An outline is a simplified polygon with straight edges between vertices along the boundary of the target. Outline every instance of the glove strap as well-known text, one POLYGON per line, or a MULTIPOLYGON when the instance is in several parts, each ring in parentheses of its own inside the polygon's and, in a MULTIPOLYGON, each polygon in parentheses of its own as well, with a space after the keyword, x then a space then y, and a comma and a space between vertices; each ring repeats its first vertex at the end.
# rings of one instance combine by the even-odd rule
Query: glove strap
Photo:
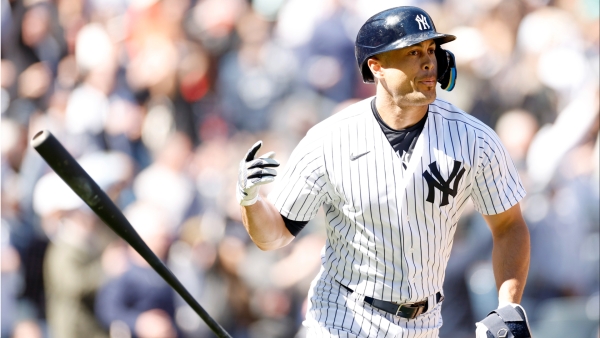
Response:
POLYGON ((494 312, 498 314, 505 322, 518 322, 526 320, 524 319, 526 318, 522 318, 520 314, 513 307, 509 305, 499 308, 493 311, 494 312))
POLYGON ((508 327, 495 310, 491 314, 480 322, 488 328, 488 332, 492 334, 494 338, 515 338, 508 327))

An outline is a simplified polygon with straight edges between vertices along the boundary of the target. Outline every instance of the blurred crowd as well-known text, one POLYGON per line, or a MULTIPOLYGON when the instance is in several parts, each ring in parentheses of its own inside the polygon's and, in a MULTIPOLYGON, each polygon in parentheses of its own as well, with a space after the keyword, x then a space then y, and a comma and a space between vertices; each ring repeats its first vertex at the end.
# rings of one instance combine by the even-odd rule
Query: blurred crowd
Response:
MULTIPOLYGON (((323 215, 318 215, 287 248, 264 253, 254 246, 243 227, 234 195, 238 164, 246 150, 260 138, 284 165, 291 151, 311 126, 354 102, 374 95, 375 86, 362 84, 354 56, 354 40, 361 23, 378 11, 400 5, 419 5, 431 14, 439 31, 457 35, 457 40, 444 46, 457 56, 459 81, 453 92, 437 94, 478 118, 496 130, 516 164, 528 193, 521 205, 533 239, 531 267, 523 301, 535 332, 544 337, 598 337, 599 295, 599 3, 595 0, 26 0, 1 0, 1 336, 14 338, 143 337, 213 337, 206 325, 134 251, 106 227, 60 180, 29 145, 30 138, 44 128, 56 136, 125 213, 140 235, 211 315, 235 338, 300 337, 308 285, 318 270, 325 232, 323 215)), ((442 337, 474 337, 474 324, 498 305, 490 261, 491 236, 481 217, 468 207, 459 224, 446 276, 442 337)))

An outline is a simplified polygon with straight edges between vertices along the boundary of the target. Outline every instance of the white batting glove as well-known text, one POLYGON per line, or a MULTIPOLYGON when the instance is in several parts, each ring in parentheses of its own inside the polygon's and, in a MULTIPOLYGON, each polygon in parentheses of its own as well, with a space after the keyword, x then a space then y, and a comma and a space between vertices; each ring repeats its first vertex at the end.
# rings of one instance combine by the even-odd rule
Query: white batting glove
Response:
POLYGON ((248 206, 254 204, 258 199, 258 193, 260 185, 266 184, 272 182, 277 174, 275 170, 270 168, 278 167, 280 165, 278 161, 273 158, 276 152, 270 152, 256 159, 255 156, 262 145, 262 141, 258 141, 248 151, 244 159, 240 162, 236 195, 239 204, 243 206, 248 206))

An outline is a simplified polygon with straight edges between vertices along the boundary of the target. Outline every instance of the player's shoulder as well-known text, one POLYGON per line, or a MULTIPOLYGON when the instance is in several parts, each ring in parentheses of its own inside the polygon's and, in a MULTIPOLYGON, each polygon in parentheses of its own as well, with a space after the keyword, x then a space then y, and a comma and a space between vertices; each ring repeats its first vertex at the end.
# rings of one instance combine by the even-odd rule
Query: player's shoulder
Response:
POLYGON ((371 108, 370 103, 373 98, 373 96, 354 103, 320 122, 310 129, 307 135, 320 136, 331 135, 332 128, 341 127, 345 125, 357 123, 359 121, 367 114, 371 114, 371 108))
POLYGON ((351 124, 355 125, 361 122, 357 121, 364 121, 364 116, 371 111, 370 104, 372 97, 352 104, 343 109, 313 126, 302 139, 296 148, 303 152, 309 152, 328 144, 332 137, 345 127, 351 124))
POLYGON ((482 138, 497 138, 497 136, 493 129, 477 118, 469 114, 452 104, 446 101, 437 98, 434 102, 429 105, 429 113, 432 113, 448 121, 453 121, 460 124, 464 130, 474 133, 482 138))
POLYGON ((456 106, 446 101, 437 98, 434 102, 429 105, 429 112, 439 115, 444 119, 462 122, 475 125, 482 124, 482 122, 475 118, 456 106))

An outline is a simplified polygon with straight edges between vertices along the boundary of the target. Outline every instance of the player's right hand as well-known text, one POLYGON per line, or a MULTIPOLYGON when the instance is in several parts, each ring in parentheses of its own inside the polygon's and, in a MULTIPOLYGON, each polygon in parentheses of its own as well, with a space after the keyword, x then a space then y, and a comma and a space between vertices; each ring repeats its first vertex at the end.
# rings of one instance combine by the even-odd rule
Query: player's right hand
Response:
POLYGON ((476 323, 476 338, 505 338, 509 337, 520 338, 531 338, 531 331, 525 310, 520 304, 510 303, 489 313, 487 317, 481 321, 476 323))
POLYGON ((280 165, 278 161, 273 158, 276 152, 270 152, 260 157, 255 159, 256 154, 262 145, 262 141, 258 141, 250 148, 245 157, 240 163, 239 168, 236 196, 240 205, 245 206, 254 204, 258 199, 258 193, 260 185, 266 184, 272 182, 277 174, 275 170, 271 169, 280 165))

